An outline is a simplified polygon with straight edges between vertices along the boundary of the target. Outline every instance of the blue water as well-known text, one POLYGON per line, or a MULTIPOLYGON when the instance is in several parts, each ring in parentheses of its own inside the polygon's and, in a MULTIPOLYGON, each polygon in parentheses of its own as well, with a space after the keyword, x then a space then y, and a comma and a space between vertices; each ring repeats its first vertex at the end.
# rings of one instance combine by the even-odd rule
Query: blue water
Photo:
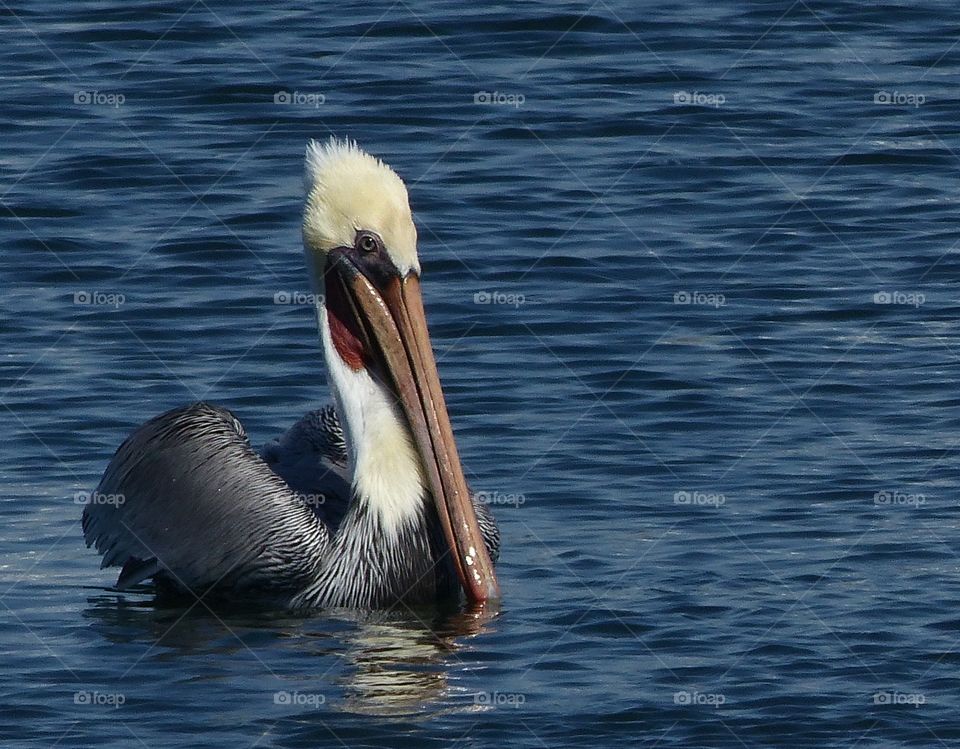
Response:
POLYGON ((951 2, 896 8, 853 2, 641 4, 611 1, 471 7, 452 2, 300 4, 16 2, 3 5, 0 105, 1 327, 0 406, 3 422, 0 596, 0 734, 10 745, 128 747, 496 746, 821 747, 951 746, 959 738, 960 586, 958 211, 960 13, 951 2), (311 308, 273 302, 278 293, 308 292, 299 238, 302 153, 308 138, 350 135, 405 176, 418 222, 428 315, 461 451, 473 488, 492 493, 504 538, 501 614, 479 622, 441 610, 377 617, 251 615, 159 606, 148 590, 120 595, 81 538, 76 492, 92 490, 115 447, 140 422, 172 406, 203 398, 233 409, 259 444, 328 397, 311 308))

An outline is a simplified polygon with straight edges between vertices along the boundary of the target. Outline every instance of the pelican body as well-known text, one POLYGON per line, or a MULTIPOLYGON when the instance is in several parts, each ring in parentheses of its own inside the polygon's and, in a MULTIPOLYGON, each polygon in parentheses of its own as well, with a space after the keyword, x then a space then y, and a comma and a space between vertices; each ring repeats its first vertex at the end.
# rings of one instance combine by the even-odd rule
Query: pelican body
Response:
POLYGON ((404 183, 389 167, 346 140, 307 146, 303 245, 313 288, 323 300, 317 306, 318 328, 334 404, 310 413, 259 453, 252 448, 240 422, 227 410, 201 402, 169 411, 143 424, 116 450, 93 497, 113 495, 118 501, 87 504, 82 517, 85 540, 103 555, 102 567, 121 566, 117 587, 123 589, 151 578, 164 587, 197 596, 274 602, 289 608, 345 607, 376 608, 461 596, 474 603, 500 598, 494 564, 499 552, 499 531, 487 507, 471 496, 463 474, 432 351, 421 296, 416 234, 404 183))

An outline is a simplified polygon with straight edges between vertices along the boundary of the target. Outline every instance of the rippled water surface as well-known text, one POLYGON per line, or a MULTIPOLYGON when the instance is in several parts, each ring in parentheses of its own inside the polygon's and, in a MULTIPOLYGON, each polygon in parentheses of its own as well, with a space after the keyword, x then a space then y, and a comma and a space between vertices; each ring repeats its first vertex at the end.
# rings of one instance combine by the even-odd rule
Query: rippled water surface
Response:
POLYGON ((890 8, 855 2, 661 4, 598 2, 469 6, 451 2, 304 4, 14 2, 3 5, 0 99, 0 203, 2 207, 0 411, 3 415, 0 733, 11 745, 128 747, 493 746, 825 747, 950 746, 960 738, 957 668, 960 664, 958 306, 959 11, 949 2, 890 8), (492 496, 504 537, 500 616, 479 619, 443 610, 301 617, 161 606, 147 590, 120 595, 81 538, 76 492, 92 490, 115 447, 143 419, 201 398, 232 408, 259 444, 328 397, 302 265, 299 226, 302 154, 308 138, 351 135, 406 178, 418 223, 428 316, 469 481, 492 496))

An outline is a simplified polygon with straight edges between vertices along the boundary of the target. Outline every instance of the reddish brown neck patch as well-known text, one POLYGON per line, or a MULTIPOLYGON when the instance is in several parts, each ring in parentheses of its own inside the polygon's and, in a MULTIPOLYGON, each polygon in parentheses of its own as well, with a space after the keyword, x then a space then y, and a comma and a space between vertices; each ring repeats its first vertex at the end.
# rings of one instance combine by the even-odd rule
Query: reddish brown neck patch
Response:
POLYGON ((333 344, 343 361, 354 371, 365 368, 366 354, 357 321, 342 284, 334 274, 330 273, 325 278, 325 304, 327 312, 327 318, 333 344))

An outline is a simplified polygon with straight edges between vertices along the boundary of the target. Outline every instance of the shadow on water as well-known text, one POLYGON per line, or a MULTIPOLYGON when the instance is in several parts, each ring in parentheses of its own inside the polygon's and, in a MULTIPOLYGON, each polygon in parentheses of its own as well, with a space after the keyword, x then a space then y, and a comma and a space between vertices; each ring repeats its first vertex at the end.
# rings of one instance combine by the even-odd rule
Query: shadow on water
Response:
POLYGON ((323 703, 327 710, 382 717, 415 718, 465 710, 462 691, 450 676, 465 666, 459 655, 472 637, 495 631, 499 606, 441 604, 385 611, 329 610, 309 614, 245 609, 237 606, 209 608, 205 603, 177 604, 151 593, 142 597, 105 591, 89 596, 84 617, 107 645, 139 648, 140 656, 160 662, 192 656, 224 662, 232 655, 250 652, 277 678, 276 699, 292 708, 310 707, 309 695, 324 694, 323 703), (332 664, 298 669, 286 683, 288 656, 298 664, 311 663, 310 656, 332 664), (311 685, 303 684, 304 670, 310 670, 311 685))

